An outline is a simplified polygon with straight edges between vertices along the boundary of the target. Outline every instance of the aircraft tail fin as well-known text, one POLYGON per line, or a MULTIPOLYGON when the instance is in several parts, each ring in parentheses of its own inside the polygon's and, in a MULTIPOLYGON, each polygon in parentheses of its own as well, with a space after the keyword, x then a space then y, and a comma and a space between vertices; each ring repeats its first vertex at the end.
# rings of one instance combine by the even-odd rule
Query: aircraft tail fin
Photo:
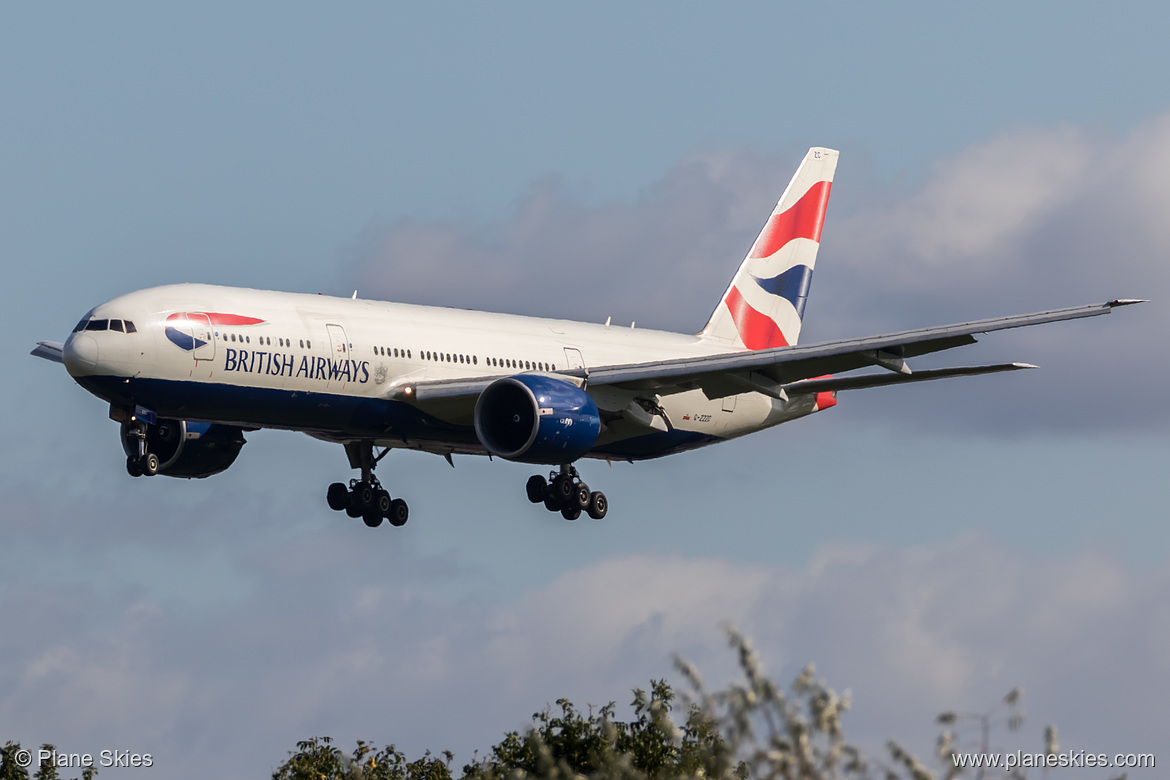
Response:
POLYGON ((722 298, 700 336, 751 350, 796 345, 820 240, 823 223, 839 152, 815 146, 809 150, 722 298))

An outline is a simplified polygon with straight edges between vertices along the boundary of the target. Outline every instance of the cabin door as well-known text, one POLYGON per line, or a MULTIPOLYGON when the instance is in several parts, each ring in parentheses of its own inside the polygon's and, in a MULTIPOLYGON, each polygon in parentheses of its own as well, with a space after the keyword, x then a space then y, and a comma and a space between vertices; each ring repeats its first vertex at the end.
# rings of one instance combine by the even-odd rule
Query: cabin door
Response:
POLYGON ((584 369, 585 365, 581 351, 577 348, 565 347, 564 350, 567 362, 568 369, 584 369))
POLYGON ((333 389, 344 389, 349 381, 353 379, 350 374, 352 367, 350 360, 352 351, 345 332, 341 326, 336 324, 327 324, 326 326, 329 338, 330 350, 328 370, 329 381, 328 388, 333 389))
POLYGON ((213 360, 215 356, 215 340, 210 319, 206 313, 187 313, 187 329, 193 340, 192 356, 197 363, 201 360, 213 360))

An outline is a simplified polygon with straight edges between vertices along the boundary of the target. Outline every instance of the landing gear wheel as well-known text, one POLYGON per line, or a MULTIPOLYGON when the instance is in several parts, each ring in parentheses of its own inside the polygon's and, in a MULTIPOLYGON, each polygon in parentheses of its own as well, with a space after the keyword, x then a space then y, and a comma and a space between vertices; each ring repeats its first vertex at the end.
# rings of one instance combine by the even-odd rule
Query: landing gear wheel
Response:
POLYGON ((362 516, 364 524, 368 527, 373 528, 380 526, 383 521, 383 516, 375 511, 370 510, 364 513, 362 516))
POLYGON ((581 509, 574 507, 567 507, 561 510, 562 516, 567 520, 572 521, 578 519, 581 514, 581 509))
POLYGON ((407 503, 402 499, 395 499, 390 502, 389 510, 386 514, 391 525, 395 527, 401 527, 407 522, 409 514, 407 503))
POLYGON ((374 508, 375 494, 374 488, 368 482, 360 482, 354 487, 353 492, 357 500, 359 506, 363 511, 374 508))
POLYGON ((363 516, 363 510, 359 503, 356 493, 350 492, 347 495, 347 500, 344 509, 348 517, 357 518, 363 516))
POLYGON ((544 499, 544 505, 547 510, 551 512, 557 512, 561 510, 561 504, 551 496, 549 496, 544 499))
POLYGON ((329 507, 335 511, 341 511, 345 509, 348 501, 348 490, 343 483, 336 482, 329 485, 327 492, 327 502, 329 507))
POLYGON ((128 474, 132 477, 141 477, 143 473, 139 460, 137 456, 127 456, 126 467, 128 474))
POLYGON ((597 520, 601 520, 606 516, 608 509, 608 500, 603 492, 592 492, 587 510, 590 517, 597 520))
POLYGON ((528 480, 526 484, 526 493, 529 501, 533 503, 539 503, 544 501, 548 487, 548 482, 542 475, 533 475, 528 480))
POLYGON ((561 474, 554 479, 551 486, 551 496, 556 501, 559 506, 564 506, 569 505, 573 498, 575 486, 572 477, 567 474, 561 474))
POLYGON ((590 504, 591 498, 591 493, 587 484, 579 481, 574 488, 574 493, 570 505, 574 506, 578 509, 583 511, 587 509, 590 504))
POLYGON ((140 460, 140 465, 144 476, 153 476, 157 474, 160 466, 159 458, 156 454, 147 452, 140 460))
POLYGON ((385 489, 377 489, 374 495, 374 508, 377 513, 384 517, 388 517, 391 510, 392 502, 390 495, 385 489))

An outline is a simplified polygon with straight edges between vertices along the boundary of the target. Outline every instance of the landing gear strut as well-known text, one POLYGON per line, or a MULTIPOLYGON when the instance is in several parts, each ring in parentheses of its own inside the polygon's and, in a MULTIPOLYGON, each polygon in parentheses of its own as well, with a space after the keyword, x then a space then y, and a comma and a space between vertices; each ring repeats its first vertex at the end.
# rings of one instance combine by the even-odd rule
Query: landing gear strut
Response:
POLYGON ((344 511, 350 517, 361 518, 368 527, 378 527, 385 518, 392 526, 399 527, 407 522, 409 514, 408 506, 403 499, 391 497, 374 474, 374 469, 378 461, 388 453, 389 449, 374 457, 372 442, 362 441, 345 445, 352 464, 361 469, 360 478, 350 480, 348 485, 338 482, 330 484, 327 493, 327 501, 330 508, 336 511, 344 511))
POLYGON ((558 472, 551 472, 548 478, 538 475, 531 476, 526 484, 527 497, 533 503, 543 503, 549 511, 559 511, 566 520, 576 520, 584 512, 594 519, 603 519, 608 512, 608 502, 604 493, 599 491, 591 492, 586 484, 582 482, 576 469, 570 464, 563 464, 558 472))

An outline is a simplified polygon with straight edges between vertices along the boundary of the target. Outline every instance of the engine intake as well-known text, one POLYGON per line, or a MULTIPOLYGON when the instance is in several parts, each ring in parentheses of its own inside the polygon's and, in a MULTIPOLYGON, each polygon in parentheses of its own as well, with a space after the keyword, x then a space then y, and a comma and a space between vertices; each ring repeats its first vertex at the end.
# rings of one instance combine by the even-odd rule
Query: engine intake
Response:
MULTIPOLYGON (((234 462, 245 442, 242 429, 228 425, 162 419, 147 429, 147 450, 159 456, 159 473, 167 476, 189 478, 205 478, 224 471, 234 462)), ((122 442, 127 456, 138 455, 137 440, 131 431, 131 426, 124 422, 122 426, 122 442)))
POLYGON ((494 455, 514 461, 557 465, 571 462, 588 452, 596 441, 601 429, 598 407, 590 396, 571 382, 540 375, 523 374, 496 380, 481 393, 474 410, 474 427, 480 442, 494 455))

